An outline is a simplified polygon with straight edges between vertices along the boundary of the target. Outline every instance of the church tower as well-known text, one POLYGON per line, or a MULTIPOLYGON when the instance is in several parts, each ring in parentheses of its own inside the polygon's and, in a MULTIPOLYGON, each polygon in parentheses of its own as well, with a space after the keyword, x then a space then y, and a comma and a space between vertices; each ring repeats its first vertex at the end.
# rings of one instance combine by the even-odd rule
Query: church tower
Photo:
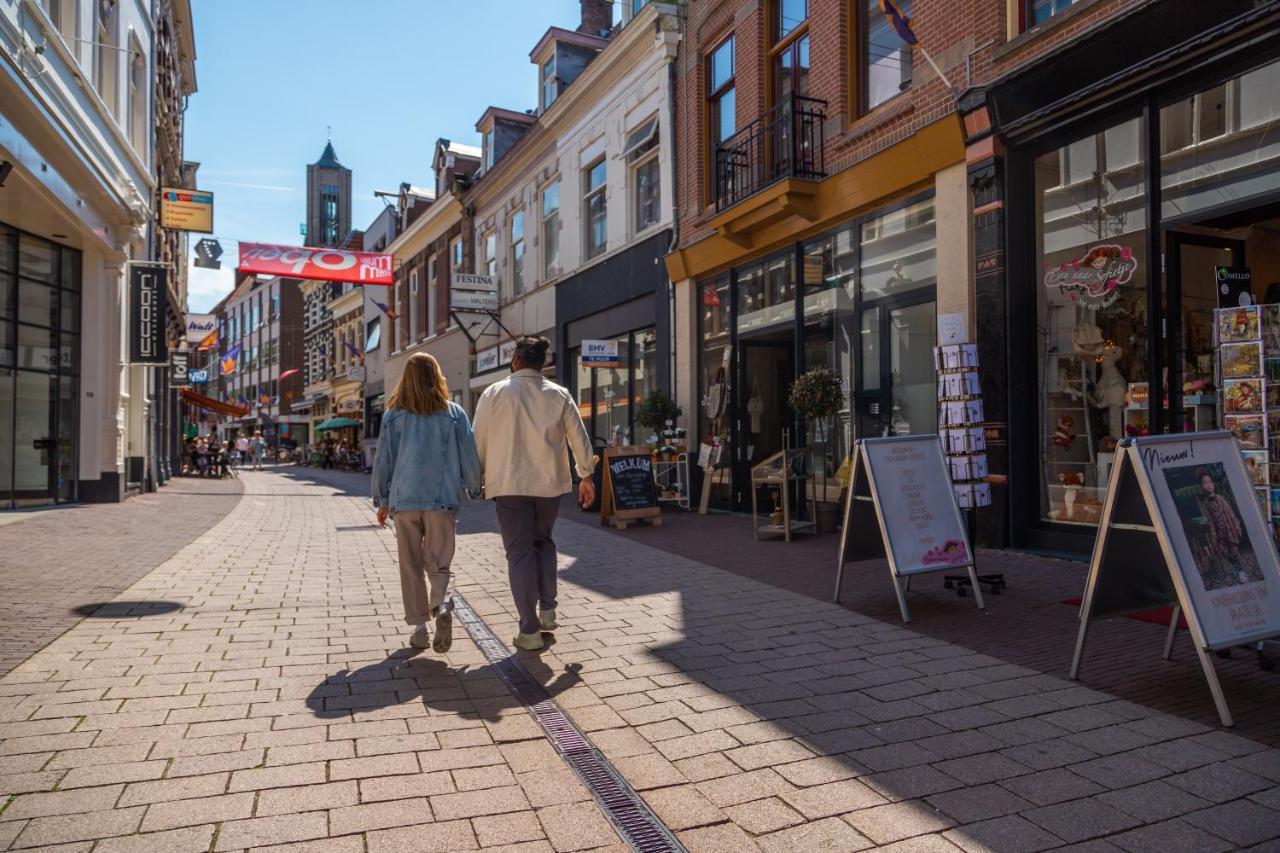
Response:
POLYGON ((351 170, 343 166, 338 159, 331 142, 327 142, 319 161, 307 166, 307 192, 306 245, 316 247, 338 247, 345 241, 351 230, 351 170))

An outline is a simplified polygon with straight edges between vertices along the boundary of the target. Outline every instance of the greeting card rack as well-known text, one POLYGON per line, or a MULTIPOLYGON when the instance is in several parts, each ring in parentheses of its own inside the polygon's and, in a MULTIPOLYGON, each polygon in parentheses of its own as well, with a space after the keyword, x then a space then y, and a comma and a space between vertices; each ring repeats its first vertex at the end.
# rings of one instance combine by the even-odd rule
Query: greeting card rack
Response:
MULTIPOLYGON (((983 428, 984 412, 978 365, 977 344, 957 343, 934 347, 934 354, 937 385, 939 434, 958 505, 965 512, 970 542, 975 541, 976 517, 973 510, 991 505, 991 493, 988 475, 985 432, 983 428)), ((971 582, 968 575, 944 575, 946 589, 956 589, 959 596, 964 597, 971 582)), ((997 594, 1006 585, 1002 574, 979 575, 978 582, 988 587, 992 594, 997 594)))

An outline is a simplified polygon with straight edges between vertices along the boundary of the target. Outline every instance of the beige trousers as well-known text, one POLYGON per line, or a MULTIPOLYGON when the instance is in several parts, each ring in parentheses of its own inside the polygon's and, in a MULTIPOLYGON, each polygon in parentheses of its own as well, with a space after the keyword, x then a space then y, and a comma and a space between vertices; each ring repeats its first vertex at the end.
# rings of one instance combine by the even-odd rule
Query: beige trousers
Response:
POLYGON ((456 513, 448 511, 409 511, 401 510, 394 513, 394 526, 397 541, 402 592, 406 624, 416 624, 426 621, 445 598, 450 578, 450 566, 455 549, 456 513))

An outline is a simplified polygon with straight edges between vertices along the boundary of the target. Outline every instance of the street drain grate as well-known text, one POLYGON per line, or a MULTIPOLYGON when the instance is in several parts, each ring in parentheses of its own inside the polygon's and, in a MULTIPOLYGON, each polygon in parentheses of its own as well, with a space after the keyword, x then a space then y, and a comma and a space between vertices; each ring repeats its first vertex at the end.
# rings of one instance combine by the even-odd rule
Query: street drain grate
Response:
POLYGON ((623 778, 616 769, 558 707, 541 684, 534 679, 461 596, 456 591, 453 595, 454 611, 472 639, 515 697, 529 710, 564 761, 571 767, 595 799, 607 818, 632 849, 641 853, 687 853, 686 849, 623 778))

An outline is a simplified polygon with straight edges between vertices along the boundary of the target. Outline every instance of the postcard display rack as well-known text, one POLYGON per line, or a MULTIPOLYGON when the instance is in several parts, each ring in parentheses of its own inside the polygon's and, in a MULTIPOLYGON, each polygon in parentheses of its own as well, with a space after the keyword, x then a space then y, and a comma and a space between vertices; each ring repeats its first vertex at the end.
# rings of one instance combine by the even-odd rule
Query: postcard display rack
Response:
POLYGON ((1280 304, 1215 309, 1214 333, 1217 353, 1217 380, 1223 425, 1237 440, 1259 504, 1275 535, 1280 539, 1280 304))
MULTIPOLYGON (((939 436, 959 508, 965 513, 970 543, 975 540, 975 509, 992 505, 983 424, 985 419, 978 365, 977 345, 972 343, 956 343, 934 347, 934 354, 937 384, 939 436)), ((966 595, 971 579, 966 575, 946 575, 944 581, 947 589, 956 589, 961 598, 966 595)), ((978 575, 979 582, 987 586, 994 595, 1006 584, 1002 575, 978 575)))

